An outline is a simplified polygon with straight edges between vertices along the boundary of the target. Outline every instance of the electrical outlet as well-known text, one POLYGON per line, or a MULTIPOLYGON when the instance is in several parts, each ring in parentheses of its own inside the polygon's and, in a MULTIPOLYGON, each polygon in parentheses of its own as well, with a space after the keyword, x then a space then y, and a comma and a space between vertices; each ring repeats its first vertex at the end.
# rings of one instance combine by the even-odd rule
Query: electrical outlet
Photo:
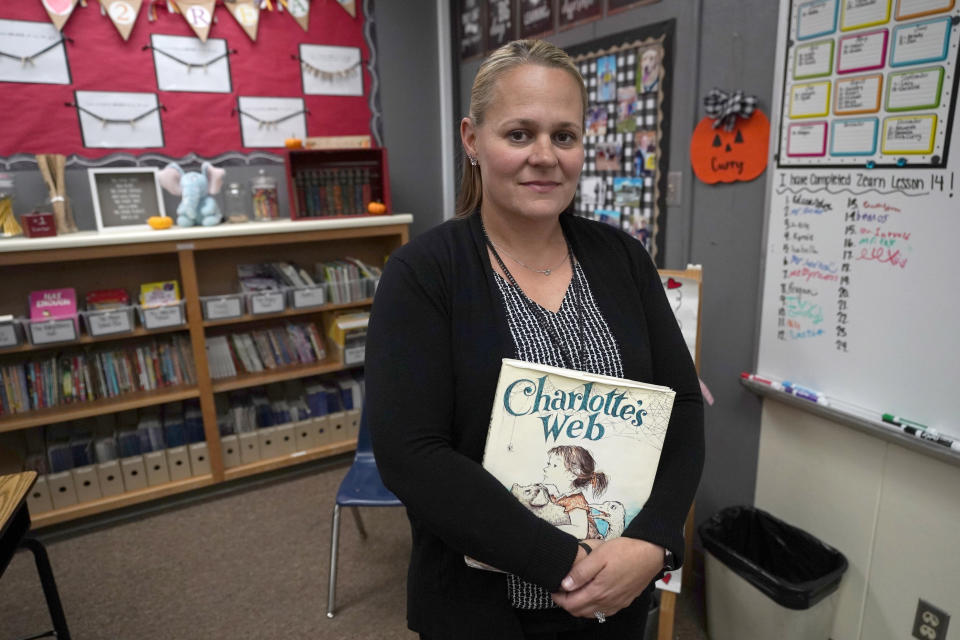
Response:
POLYGON ((921 599, 919 599, 913 627, 913 631, 912 635, 920 640, 946 640, 950 616, 945 612, 933 605, 921 599))

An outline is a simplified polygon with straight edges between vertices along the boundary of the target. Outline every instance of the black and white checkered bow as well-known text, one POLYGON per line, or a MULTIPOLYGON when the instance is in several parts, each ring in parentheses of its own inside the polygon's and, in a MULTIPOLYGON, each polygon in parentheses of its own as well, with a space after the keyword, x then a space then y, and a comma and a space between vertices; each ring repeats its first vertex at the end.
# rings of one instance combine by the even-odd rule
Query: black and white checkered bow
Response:
POLYGON ((757 106, 758 101, 756 97, 745 95, 743 91, 738 90, 731 94, 714 87, 704 98, 704 103, 707 115, 714 119, 713 129, 723 125, 727 131, 732 131, 738 117, 746 119, 750 118, 757 106))

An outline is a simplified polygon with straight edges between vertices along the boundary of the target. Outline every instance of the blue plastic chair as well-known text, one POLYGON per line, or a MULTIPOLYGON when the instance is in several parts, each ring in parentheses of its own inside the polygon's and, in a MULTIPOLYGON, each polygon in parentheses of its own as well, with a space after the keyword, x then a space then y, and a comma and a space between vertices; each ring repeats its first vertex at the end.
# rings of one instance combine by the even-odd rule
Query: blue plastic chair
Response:
POLYGON ((402 502, 387 489, 383 484, 376 466, 369 432, 365 412, 361 416, 356 453, 352 465, 340 485, 334 506, 331 539, 330 568, 327 618, 334 618, 337 564, 341 507, 351 507, 361 538, 366 541, 367 535, 357 507, 403 507, 402 502))

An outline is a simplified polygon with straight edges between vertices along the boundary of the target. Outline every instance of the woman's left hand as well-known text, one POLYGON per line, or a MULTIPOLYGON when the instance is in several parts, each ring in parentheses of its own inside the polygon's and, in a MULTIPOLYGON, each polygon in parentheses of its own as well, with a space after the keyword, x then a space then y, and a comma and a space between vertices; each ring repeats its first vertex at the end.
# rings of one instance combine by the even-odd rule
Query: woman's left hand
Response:
POLYGON ((552 595, 554 601, 572 615, 592 619, 598 611, 609 617, 624 608, 637 598, 664 567, 664 547, 641 540, 625 537, 620 537, 597 546, 593 552, 576 562, 562 584, 563 591, 552 595))

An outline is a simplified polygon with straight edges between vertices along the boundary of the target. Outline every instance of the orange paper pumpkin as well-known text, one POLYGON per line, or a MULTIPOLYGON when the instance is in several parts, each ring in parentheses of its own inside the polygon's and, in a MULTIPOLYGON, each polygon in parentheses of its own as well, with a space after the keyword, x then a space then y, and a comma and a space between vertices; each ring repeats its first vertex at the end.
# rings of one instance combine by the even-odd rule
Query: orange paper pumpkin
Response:
POLYGON ((765 114, 758 109, 748 119, 738 118, 732 131, 728 131, 722 126, 713 129, 713 119, 706 117, 702 119, 695 129, 691 138, 690 151, 691 162, 696 176, 702 181, 709 184, 720 182, 750 181, 761 175, 766 170, 770 123, 765 114))

